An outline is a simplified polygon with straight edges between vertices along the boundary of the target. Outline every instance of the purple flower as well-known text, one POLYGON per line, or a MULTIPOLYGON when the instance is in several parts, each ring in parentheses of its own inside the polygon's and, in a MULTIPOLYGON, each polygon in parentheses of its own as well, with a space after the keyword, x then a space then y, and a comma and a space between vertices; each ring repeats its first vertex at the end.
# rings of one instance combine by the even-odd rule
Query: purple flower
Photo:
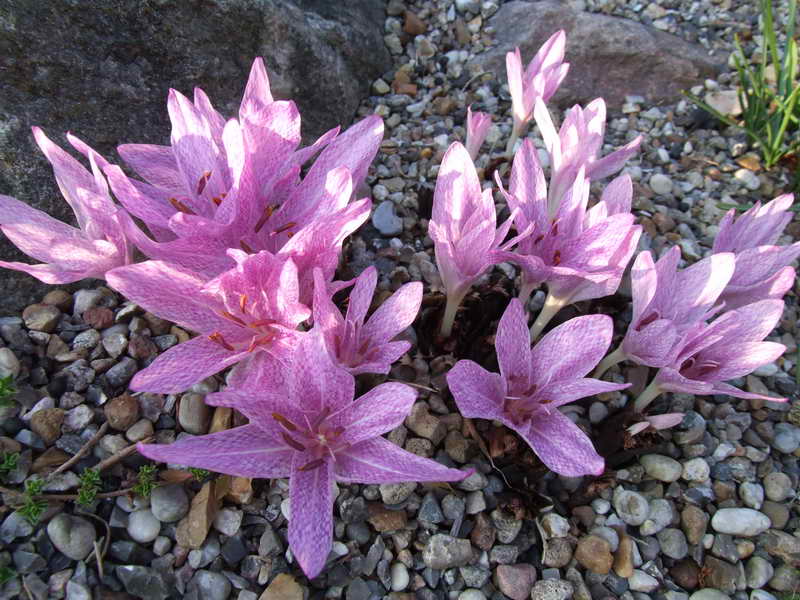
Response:
POLYGON ((684 420, 685 413, 664 413, 666 414, 644 416, 644 420, 636 423, 628 427, 627 431, 630 436, 634 436, 650 428, 654 430, 664 430, 678 425, 684 420))
POLYGON ((783 301, 774 299, 759 301, 722 314, 710 324, 698 326, 684 339, 679 352, 673 361, 660 369, 652 382, 637 400, 634 408, 641 413, 651 400, 664 391, 681 392, 700 395, 723 394, 740 398, 782 401, 786 399, 745 392, 724 382, 747 375, 759 367, 772 362, 782 355, 786 348, 782 344, 762 341, 776 326, 783 312, 783 301))
POLYGON ((486 137, 489 128, 492 122, 490 114, 479 112, 472 112, 469 106, 467 110, 466 129, 466 147, 470 156, 473 161, 477 158, 480 148, 486 137))
POLYGON ((681 253, 679 247, 673 247, 654 264, 650 252, 643 252, 638 255, 631 272, 633 307, 632 320, 621 346, 621 351, 625 357, 638 363, 652 367, 662 367, 673 363, 683 344, 685 336, 710 318, 716 311, 714 307, 720 294, 727 284, 734 271, 734 256, 730 253, 714 254, 682 270, 677 269, 681 253))
POLYGON ((518 433, 550 469, 566 476, 603 473, 604 462, 594 449, 590 440, 575 424, 559 411, 558 407, 581 398, 604 392, 625 389, 629 384, 614 384, 584 377, 600 360, 610 344, 613 329, 611 318, 604 315, 593 315, 574 318, 550 331, 531 349, 525 311, 520 300, 512 299, 499 324, 495 343, 500 374, 490 373, 472 361, 460 360, 447 375, 448 384, 461 413, 466 417, 498 420, 518 433))
POLYGON ((548 295, 546 304, 532 331, 535 338, 548 321, 561 307, 576 301, 601 297, 614 294, 641 235, 641 227, 635 224, 631 210, 632 183, 627 175, 620 176, 607 185, 599 202, 587 210, 590 186, 582 168, 576 175, 572 185, 551 214, 547 201, 547 188, 544 175, 531 140, 525 140, 515 156, 508 193, 504 192, 510 208, 515 212, 515 223, 518 231, 532 230, 531 234, 521 240, 514 251, 501 253, 503 259, 518 263, 523 270, 520 297, 523 303, 538 285, 548 283, 548 295))
POLYGON ((417 281, 402 286, 376 310, 365 323, 366 315, 371 303, 377 282, 377 270, 370 266, 355 280, 349 299, 346 315, 342 316, 330 296, 321 270, 315 270, 315 292, 313 311, 315 328, 322 329, 328 349, 338 366, 355 375, 361 373, 388 373, 391 365, 411 347, 408 341, 391 341, 411 324, 417 316, 422 298, 423 286, 417 281))
POLYGON ((513 132, 507 150, 511 151, 517 138, 521 135, 531 118, 533 109, 537 100, 548 101, 555 92, 565 77, 569 68, 569 63, 563 63, 566 39, 564 30, 560 30, 551 36, 541 47, 523 72, 521 53, 518 48, 506 54, 506 64, 509 92, 512 98, 513 132))
POLYGON ((550 181, 548 204, 548 213, 551 218, 557 213, 559 204, 572 185, 581 169, 590 181, 601 179, 619 171, 630 157, 637 152, 643 137, 639 136, 618 150, 602 158, 598 156, 603 146, 606 116, 606 104, 600 97, 592 102, 584 109, 577 105, 570 109, 558 133, 543 100, 537 100, 534 110, 534 115, 549 154, 552 171, 550 181))
POLYGON ((780 299, 793 285, 796 271, 788 265, 800 255, 800 241, 785 247, 774 244, 792 218, 790 210, 794 197, 790 194, 784 194, 763 205, 759 202, 740 216, 735 218, 735 209, 731 209, 722 220, 713 247, 713 252, 733 252, 736 256, 736 268, 732 277, 719 299, 726 309, 737 308, 761 299, 780 299))
MULTIPOLYGON (((71 156, 48 139, 41 129, 34 127, 33 132, 36 142, 51 164, 61 192, 75 214, 79 229, 70 226, 11 197, 0 195, 0 229, 20 250, 43 263, 33 265, 17 262, 0 262, 0 267, 25 272, 46 283, 53 284, 70 283, 86 278, 104 278, 108 270, 132 262, 131 250, 118 217, 121 211, 110 198, 107 184, 99 168, 102 158, 86 146, 91 170, 89 171, 71 156)), ((80 143, 75 137, 67 135, 71 142, 80 143)))
MULTIPOLYGON (((353 210, 349 204, 355 187, 362 181, 383 137, 382 120, 376 116, 368 117, 338 136, 338 130, 331 130, 310 147, 297 150, 300 139, 300 115, 293 102, 272 100, 263 60, 255 60, 237 119, 224 120, 201 90, 195 90, 194 103, 175 90, 170 91, 168 106, 173 127, 170 147, 142 144, 120 145, 119 153, 145 181, 128 178, 118 166, 105 167, 114 193, 131 213, 146 223, 154 239, 147 237, 129 221, 126 230, 136 245, 151 258, 170 261, 211 278, 234 265, 224 250, 235 247, 251 253, 267 250, 276 254, 308 226, 314 230, 303 239, 325 230, 327 241, 334 245, 325 252, 339 254, 337 243, 369 216, 369 201, 363 201, 353 210), (300 168, 319 152, 318 156, 301 179, 300 168), (322 227, 316 222, 326 219, 322 227)), ((309 296, 313 287, 311 269, 303 276, 309 296)), ((332 278, 329 267, 316 263, 332 278)), ((285 253, 295 255, 297 243, 285 253)))
MULTIPOLYGON (((171 445, 138 445, 142 454, 154 460, 181 464, 249 478, 290 478, 290 496, 289 546, 304 572, 313 578, 323 569, 332 545, 334 482, 375 484, 405 481, 459 481, 470 473, 449 468, 401 449, 380 436, 403 423, 417 395, 410 387, 397 383, 384 383, 353 401, 355 379, 332 363, 320 334, 313 331, 303 335, 291 359, 284 388, 277 388, 267 376, 260 382, 262 387, 246 390, 231 390, 209 395, 208 403, 234 407, 250 419, 250 424, 210 435, 184 438, 171 445)), ((257 368, 259 372, 269 373, 270 369, 257 368)))
POLYGON ((133 378, 130 389, 159 393, 176 393, 186 389, 195 383, 259 352, 264 351, 280 355, 285 353, 298 333, 296 327, 311 315, 309 309, 299 302, 299 290, 296 266, 291 259, 276 257, 267 252, 251 255, 232 249, 227 252, 236 266, 210 281, 196 273, 175 265, 159 261, 150 261, 116 269, 108 274, 108 284, 131 300, 155 314, 201 335, 171 348, 133 378))
POLYGON ((502 244, 512 224, 512 217, 497 229, 494 203, 491 188, 482 191, 474 165, 463 145, 455 141, 448 149, 440 166, 433 200, 432 217, 429 223, 429 234, 435 245, 435 255, 440 274, 446 290, 447 302, 441 332, 447 338, 450 334, 457 309, 472 284, 491 266, 501 261, 498 251, 514 244, 516 239, 502 244))

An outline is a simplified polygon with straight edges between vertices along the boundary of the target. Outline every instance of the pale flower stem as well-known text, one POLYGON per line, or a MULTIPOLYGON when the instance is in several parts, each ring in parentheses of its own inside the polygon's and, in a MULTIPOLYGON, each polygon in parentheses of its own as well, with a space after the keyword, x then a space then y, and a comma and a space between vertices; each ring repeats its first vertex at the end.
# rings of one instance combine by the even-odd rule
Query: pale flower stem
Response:
POLYGON ((600 379, 605 373, 609 369, 615 365, 627 359, 627 356, 622 348, 622 343, 620 346, 602 360, 597 367, 592 376, 593 378, 600 379))
POLYGON ((536 286, 532 284, 527 284, 523 282, 520 287, 520 291, 518 297, 523 306, 527 309, 527 305, 531 295, 536 286))
POLYGON ((634 406, 634 411, 638 413, 642 413, 656 397, 662 393, 662 392, 655 378, 639 396, 635 401, 634 406))
POLYGON ((457 312, 466 292, 458 294, 448 294, 446 304, 445 310, 440 331, 440 335, 445 338, 449 338, 451 334, 457 312))
POLYGON ((512 133, 508 140, 506 148, 506 155, 509 160, 511 160, 513 153, 514 147, 519 137, 517 132, 515 128, 512 133))
POLYGON ((548 293, 543 307, 530 329, 531 337, 532 342, 536 340, 547 325, 557 312, 567 304, 567 299, 557 298, 548 293))

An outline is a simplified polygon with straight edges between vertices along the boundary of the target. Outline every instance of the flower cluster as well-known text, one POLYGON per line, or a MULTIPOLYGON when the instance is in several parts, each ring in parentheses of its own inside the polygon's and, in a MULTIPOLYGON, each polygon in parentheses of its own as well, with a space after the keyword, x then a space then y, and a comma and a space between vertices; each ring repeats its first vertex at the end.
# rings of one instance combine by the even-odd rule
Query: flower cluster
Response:
POLYGON ((517 431, 547 466, 567 476, 603 472, 603 462, 586 435, 557 409, 563 404, 604 391, 623 390, 626 386, 582 377, 600 363, 594 375, 599 378, 611 366, 626 359, 660 370, 634 404, 630 434, 674 426, 682 421, 681 413, 650 415, 643 412, 658 394, 667 391, 763 398, 725 383, 778 358, 786 348, 780 344, 762 341, 775 326, 783 310, 782 298, 795 281, 794 269, 788 265, 800 254, 800 242, 785 248, 774 244, 790 218, 791 195, 782 196, 761 207, 759 203, 736 220, 731 210, 722 221, 710 256, 679 272, 680 248, 671 248, 655 264, 649 251, 638 254, 632 269, 633 319, 620 347, 600 362, 612 339, 612 322, 600 314, 575 318, 551 330, 531 349, 530 344, 565 305, 615 294, 643 232, 631 213, 632 181, 623 173, 607 184, 597 200, 590 205, 590 183, 617 173, 642 142, 639 137, 609 155, 600 157, 605 126, 605 104, 601 98, 569 110, 558 132, 545 105, 566 74, 563 31, 556 33, 543 46, 522 76, 519 50, 507 55, 508 84, 512 99, 514 124, 506 154, 513 161, 507 190, 496 171, 496 185, 512 216, 497 229, 493 186, 482 189, 474 164, 487 123, 480 113, 467 112, 467 150, 455 142, 444 156, 437 181, 429 230, 447 297, 440 335, 450 337, 459 306, 473 284, 494 265, 506 260, 521 268, 519 300, 512 300, 497 328, 496 349, 501 374, 492 374, 471 361, 460 360, 447 376, 449 387, 463 415, 496 420, 517 431), (516 142, 532 118, 539 127, 550 167, 549 183, 532 139, 516 142), (547 285, 546 302, 528 332, 525 306, 534 288, 547 285), (511 223, 517 234, 509 237, 511 223))
MULTIPOLYGON (((204 436, 182 436, 171 445, 139 445, 140 452, 151 459, 252 478, 290 478, 289 539, 291 552, 309 578, 321 573, 331 549, 336 482, 373 484, 406 481, 458 481, 470 474, 405 451, 381 436, 405 421, 417 392, 402 383, 382 383, 356 398, 356 374, 385 374, 412 345, 396 338, 415 321, 424 294, 421 282, 405 283, 371 313, 379 274, 372 266, 350 281, 335 281, 343 243, 369 216, 371 199, 354 197, 384 136, 380 117, 367 117, 343 132, 333 129, 309 146, 301 147, 300 116, 294 102, 273 100, 263 60, 255 60, 236 119, 225 119, 198 88, 191 100, 175 90, 169 92, 170 145, 123 144, 117 150, 137 178, 130 176, 71 134, 68 142, 89 161, 89 170, 34 128, 34 137, 52 165, 62 193, 76 214, 78 229, 65 225, 13 198, 0 196, 0 228, 19 248, 44 264, 0 263, 53 284, 97 277, 143 308, 192 332, 195 337, 164 352, 131 380, 133 391, 175 394, 227 369, 225 388, 206 397, 209 405, 235 408, 248 424, 204 436), (345 311, 335 297, 350 288, 345 311), (135 248, 149 259, 134 265, 135 248)), ((619 172, 641 144, 640 137, 602 157, 606 113, 603 99, 570 109, 558 131, 546 106, 567 74, 564 31, 553 34, 523 72, 519 49, 506 56, 514 125, 505 154, 510 166, 483 187, 475 163, 492 122, 491 115, 467 110, 465 146, 455 141, 442 157, 428 230, 447 297, 439 340, 451 337, 459 308, 471 288, 493 266, 507 260, 520 268, 519 297, 511 300, 497 327, 495 345, 500 374, 461 359, 445 378, 463 416, 496 420, 517 432, 548 467, 567 476, 602 473, 605 463, 586 434, 559 408, 578 399, 628 388, 630 384, 600 380, 609 368, 625 359, 659 370, 632 407, 631 434, 678 425, 681 413, 646 414, 650 401, 667 391, 763 398, 726 383, 778 358, 785 347, 765 340, 783 313, 783 295, 792 287, 800 244, 775 245, 790 217, 791 195, 779 197, 736 218, 733 210, 724 217, 710 256, 681 270, 679 248, 668 249, 657 261, 649 251, 638 254, 631 269, 633 315, 619 348, 604 358, 614 337, 611 317, 597 314, 581 315, 544 332, 553 317, 566 305, 615 294, 643 233, 631 212, 633 185, 626 173, 613 178, 593 200, 590 185, 619 172), (530 328, 526 306, 532 292, 542 284, 548 289, 544 305, 530 328), (519 139, 534 120, 543 139, 542 155, 531 138, 519 139), (498 227, 495 197, 504 201, 511 214, 498 227)))
POLYGON ((236 408, 250 423, 208 435, 183 437, 171 445, 139 445, 139 451, 151 459, 247 477, 290 478, 290 549, 309 578, 324 568, 332 543, 335 481, 373 484, 406 481, 458 481, 469 474, 403 450, 380 436, 403 423, 416 398, 415 390, 400 383, 383 383, 354 400, 356 373, 388 373, 391 364, 409 349, 410 342, 392 340, 415 320, 423 296, 420 282, 404 284, 367 319, 377 282, 376 269, 368 268, 352 282, 333 282, 343 242, 369 215, 372 201, 353 197, 378 149, 384 131, 380 117, 368 117, 343 132, 331 130, 309 147, 300 148, 300 116, 294 102, 273 100, 262 59, 255 60, 237 118, 226 120, 198 88, 192 101, 173 89, 167 102, 172 125, 171 145, 123 144, 118 153, 141 179, 132 178, 75 137, 69 136, 70 143, 89 160, 91 172, 34 128, 36 140, 53 166, 61 191, 76 213, 80 230, 67 226, 12 198, 0 197, 2 231, 25 252, 47 264, 1 263, 5 267, 25 271, 47 283, 65 283, 88 277, 105 278, 109 285, 142 307, 198 335, 168 350, 135 376, 129 387, 138 392, 177 393, 231 366, 225 390, 206 397, 209 404, 236 408), (332 295, 352 285, 345 317, 338 310, 332 295), (151 260, 132 265, 134 246, 151 260), (133 216, 146 225, 146 233, 136 225, 133 216))

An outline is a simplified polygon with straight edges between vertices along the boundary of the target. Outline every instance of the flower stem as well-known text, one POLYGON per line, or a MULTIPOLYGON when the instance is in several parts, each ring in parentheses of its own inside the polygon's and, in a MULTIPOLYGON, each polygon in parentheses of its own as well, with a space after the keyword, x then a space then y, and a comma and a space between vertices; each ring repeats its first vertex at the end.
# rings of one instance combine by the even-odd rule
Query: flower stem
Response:
POLYGON ((625 352, 623 351, 622 344, 604 358, 599 364, 591 377, 598 379, 602 378, 606 371, 615 365, 627 359, 625 352))
POLYGON ((536 286, 535 284, 526 283, 523 274, 523 279, 521 284, 519 293, 518 298, 523 305, 523 307, 526 307, 532 293, 536 286))
POLYGON ((642 413, 656 397, 662 393, 662 392, 655 378, 651 382, 639 396, 635 401, 634 406, 634 411, 638 413, 642 413))
POLYGON ((458 309, 467 291, 463 291, 465 292, 448 294, 447 297, 445 310, 440 331, 440 335, 445 338, 449 338, 451 335, 454 322, 458 309))
POLYGON ((542 309, 530 329, 531 336, 531 340, 534 341, 538 338, 542 331, 559 310, 567 304, 568 300, 563 298, 555 298, 552 294, 548 293, 542 309))

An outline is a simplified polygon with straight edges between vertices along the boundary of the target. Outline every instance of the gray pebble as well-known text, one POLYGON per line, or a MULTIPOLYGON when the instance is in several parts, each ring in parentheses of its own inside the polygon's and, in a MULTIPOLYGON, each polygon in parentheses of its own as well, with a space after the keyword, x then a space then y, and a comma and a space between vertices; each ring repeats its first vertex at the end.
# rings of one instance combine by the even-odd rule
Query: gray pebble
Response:
POLYGON ((398 235, 403 232, 403 222, 401 218, 396 215, 394 203, 386 199, 380 203, 375 210, 372 216, 372 224, 383 236, 390 237, 398 235))
MULTIPOLYGON (((669 557, 678 560, 684 558, 688 553, 688 544, 685 535, 681 530, 673 528, 662 529, 657 535, 657 538, 663 553, 669 557)), ((647 590, 638 590, 641 591, 649 591, 647 590)))
POLYGON ((746 508, 724 508, 717 511, 712 518, 711 523, 713 529, 718 532, 741 536, 750 537, 755 536, 769 529, 771 523, 768 517, 762 513, 752 509, 746 508))
POLYGON ((436 534, 430 538, 423 551, 423 560, 427 566, 436 569, 444 569, 466 565, 472 558, 472 548, 469 540, 462 539, 443 534, 436 534))
POLYGON ((764 479, 764 491, 769 499, 776 502, 780 502, 791 496, 793 489, 790 477, 784 473, 780 472, 771 472, 764 479))
POLYGON ((48 523, 47 530, 48 536, 55 547, 66 556, 74 560, 83 560, 93 549, 93 544, 96 539, 96 531, 93 525, 83 518, 62 513, 57 515, 48 523))
POLYGON ((617 514, 625 523, 635 526, 639 526, 647 519, 649 511, 649 506, 647 501, 641 494, 618 487, 615 491, 613 499, 613 505, 617 514))
POLYGON ((160 521, 164 523, 169 523, 176 522, 183 518, 187 513, 189 509, 189 499, 182 485, 178 484, 172 484, 155 488, 152 492, 150 498, 151 509, 154 516, 160 521))
POLYGON ((572 597, 574 591, 574 587, 571 582, 560 580, 542 580, 535 583, 531 592, 531 600, 567 600, 572 597))

